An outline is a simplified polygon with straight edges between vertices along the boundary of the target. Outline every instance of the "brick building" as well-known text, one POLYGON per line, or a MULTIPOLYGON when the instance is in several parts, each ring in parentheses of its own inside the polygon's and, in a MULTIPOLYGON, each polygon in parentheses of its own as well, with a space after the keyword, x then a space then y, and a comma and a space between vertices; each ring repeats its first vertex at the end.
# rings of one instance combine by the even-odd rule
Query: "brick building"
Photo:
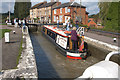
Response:
POLYGON ((52 17, 53 13, 52 15, 52 9, 55 7, 60 5, 61 3, 62 2, 58 2, 60 1, 58 0, 55 2, 54 1, 52 2, 47 3, 46 1, 38 4, 32 7, 30 11, 30 17, 31 19, 35 18, 39 18, 40 22, 41 22, 44 23, 42 22, 48 23, 52 23, 52 17))
POLYGON ((65 23, 65 21, 69 18, 71 18, 73 20, 74 24, 77 19, 79 22, 82 17, 82 23, 83 25, 87 25, 88 23, 88 14, 90 13, 86 12, 86 7, 79 4, 75 2, 73 3, 72 1, 74 0, 71 0, 71 2, 68 2, 60 5, 54 8, 53 9, 53 13, 52 11, 53 15, 53 22, 56 23, 57 22, 57 18, 58 18, 60 23, 65 23))
POLYGON ((97 27, 97 25, 94 20, 93 18, 89 18, 88 22, 88 26, 91 27, 97 27))
POLYGON ((39 17, 38 8, 38 7, 43 5, 47 3, 46 1, 44 2, 42 2, 37 4, 32 7, 31 6, 30 13, 30 17, 31 19, 36 18, 37 18, 38 15, 39 17))

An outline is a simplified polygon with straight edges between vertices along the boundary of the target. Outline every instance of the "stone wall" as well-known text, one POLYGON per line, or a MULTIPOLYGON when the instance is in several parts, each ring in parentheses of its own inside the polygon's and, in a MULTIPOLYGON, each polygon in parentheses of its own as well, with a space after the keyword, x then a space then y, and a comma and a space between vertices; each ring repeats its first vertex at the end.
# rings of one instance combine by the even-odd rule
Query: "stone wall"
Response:
POLYGON ((84 37, 86 42, 99 48, 101 48, 105 49, 109 51, 116 51, 120 50, 120 47, 109 44, 101 41, 90 38, 85 36, 86 37, 84 37))
POLYGON ((33 80, 33 78, 37 80, 38 76, 36 64, 35 56, 33 50, 33 48, 29 34, 28 34, 24 36, 23 37, 24 41, 25 39, 25 43, 22 44, 23 49, 24 48, 21 55, 18 66, 17 65, 17 69, 6 70, 2 70, 0 73, 0 80, 4 78, 26 78, 24 79, 32 78, 33 80))

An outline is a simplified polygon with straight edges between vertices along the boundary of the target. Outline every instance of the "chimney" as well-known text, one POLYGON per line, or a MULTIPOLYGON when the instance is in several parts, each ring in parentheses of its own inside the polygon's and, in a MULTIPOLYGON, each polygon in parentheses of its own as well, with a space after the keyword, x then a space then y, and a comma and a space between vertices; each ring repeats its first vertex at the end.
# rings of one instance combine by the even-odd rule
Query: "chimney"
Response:
POLYGON ((51 2, 59 2, 59 0, 51 0, 51 2))
POLYGON ((74 0, 70 0, 70 2, 74 2, 74 0))
POLYGON ((57 2, 59 2, 59 0, 54 0, 57 2))
POLYGON ((54 0, 51 0, 51 2, 54 2, 54 0))

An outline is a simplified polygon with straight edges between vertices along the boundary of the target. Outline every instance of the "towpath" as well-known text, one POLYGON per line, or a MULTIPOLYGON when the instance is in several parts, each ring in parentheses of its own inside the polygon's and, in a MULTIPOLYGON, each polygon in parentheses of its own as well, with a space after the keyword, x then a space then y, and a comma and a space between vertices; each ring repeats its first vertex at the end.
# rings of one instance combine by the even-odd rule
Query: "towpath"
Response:
POLYGON ((119 46, 120 48, 120 41, 119 43, 120 39, 118 37, 116 42, 114 42, 112 37, 110 37, 98 34, 97 33, 85 32, 85 36, 90 38, 104 42, 110 44, 117 46, 119 46))
POLYGON ((11 29, 12 31, 10 33, 10 43, 5 43, 5 38, 3 38, 0 40, 1 44, 0 42, 1 48, 2 52, 1 50, 2 54, 1 53, 2 56, 2 65, 1 64, 0 66, 2 66, 2 69, 2 70, 11 69, 15 68, 17 65, 17 60, 19 52, 21 40, 22 40, 22 33, 20 28, 10 27, 9 27, 6 25, 0 25, 0 29, 11 29), (13 34, 13 30, 16 31, 16 34, 13 34))

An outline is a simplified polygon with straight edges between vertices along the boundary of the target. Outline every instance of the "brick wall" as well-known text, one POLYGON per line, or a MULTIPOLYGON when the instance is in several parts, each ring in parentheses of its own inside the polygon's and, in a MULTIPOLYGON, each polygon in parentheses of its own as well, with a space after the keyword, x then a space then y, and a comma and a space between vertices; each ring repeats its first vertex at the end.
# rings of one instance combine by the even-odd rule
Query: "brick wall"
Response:
MULTIPOLYGON (((80 17, 80 8, 70 7, 67 8, 71 10, 69 11, 71 12, 65 13, 65 8, 62 8, 62 14, 60 13, 60 9, 56 9, 56 14, 54 14, 54 10, 51 12, 53 12, 53 16, 52 19, 53 17, 53 22, 57 22, 58 21, 54 21, 54 16, 58 16, 59 17, 58 15, 63 15, 63 19, 61 23, 65 23, 65 16, 70 16, 74 23, 75 23, 76 19, 76 15, 78 17, 80 17), (77 14, 74 12, 75 10, 77 13, 77 14)), ((82 20, 83 25, 87 25, 88 19, 88 14, 86 14, 86 9, 85 8, 81 8, 81 12, 82 20)))

